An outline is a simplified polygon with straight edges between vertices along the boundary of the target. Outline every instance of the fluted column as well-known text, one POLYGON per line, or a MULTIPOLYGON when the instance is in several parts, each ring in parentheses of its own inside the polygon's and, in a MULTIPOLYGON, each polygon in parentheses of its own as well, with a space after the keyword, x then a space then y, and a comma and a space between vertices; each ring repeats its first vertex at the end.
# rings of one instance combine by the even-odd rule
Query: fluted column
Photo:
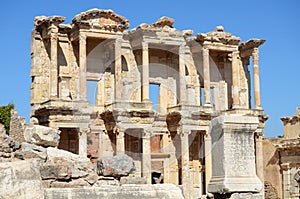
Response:
POLYGON ((145 102, 149 101, 149 58, 148 43, 144 42, 142 44, 142 101, 145 102))
POLYGON ((179 91, 180 99, 179 99, 181 104, 186 102, 186 89, 185 70, 185 46, 183 45, 182 44, 179 48, 179 89, 180 89, 179 91))
MULTIPOLYGON (((51 56, 50 73, 50 98, 56 98, 58 95, 58 65, 57 67, 58 61, 57 55, 58 43, 58 39, 56 27, 51 28, 54 29, 54 32, 50 34, 50 44, 51 48, 50 53, 51 53, 50 58, 51 56)), ((54 26, 53 24, 52 26, 54 26)))
POLYGON ((209 49, 205 48, 202 49, 203 61, 203 70, 204 88, 204 106, 211 106, 210 97, 210 72, 209 55, 209 49))
POLYGON ((145 177, 146 179, 147 184, 151 184, 152 183, 151 176, 151 152, 150 137, 150 133, 144 130, 143 134, 142 135, 142 170, 142 177, 145 177))
POLYGON ((116 101, 122 100, 121 99, 122 95, 121 80, 122 67, 121 56, 121 45, 119 40, 118 38, 115 42, 115 97, 116 101))
POLYGON ((86 100, 86 35, 79 34, 79 60, 80 76, 79 74, 80 80, 80 87, 79 85, 80 91, 79 89, 80 99, 86 100))
POLYGON ((254 84, 254 94, 255 104, 255 108, 261 108, 260 95, 260 85, 259 68, 258 64, 259 56, 258 54, 259 52, 258 48, 254 48, 252 53, 253 61, 254 84))
POLYGON ((238 51, 233 51, 232 54, 232 100, 233 98, 232 107, 234 109, 239 107, 239 96, 238 79, 238 51))

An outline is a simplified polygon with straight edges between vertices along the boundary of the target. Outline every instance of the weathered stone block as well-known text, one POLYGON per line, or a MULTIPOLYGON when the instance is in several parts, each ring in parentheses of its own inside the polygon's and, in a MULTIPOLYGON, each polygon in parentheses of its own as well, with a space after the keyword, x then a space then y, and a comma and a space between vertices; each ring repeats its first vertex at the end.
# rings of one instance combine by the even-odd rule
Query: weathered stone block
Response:
POLYGON ((125 177, 121 177, 120 179, 120 183, 123 184, 147 184, 147 183, 146 179, 142 177, 126 176, 125 177))
POLYGON ((0 152, 9 153, 11 153, 15 151, 20 148, 20 144, 16 141, 13 141, 8 135, 4 134, 0 135, 0 152))
POLYGON ((127 176, 135 171, 135 168, 134 163, 132 158, 125 154, 120 154, 113 157, 105 158, 98 158, 97 163, 97 170, 99 175, 116 177, 117 178, 124 176, 127 176))
POLYGON ((0 163, 0 197, 4 199, 17 199, 21 198, 32 199, 38 199, 36 198, 43 199, 44 197, 44 193, 40 176, 39 169, 39 162, 36 158, 32 160, 26 160, 11 162, 4 163, 0 163))
POLYGON ((112 186, 103 186, 95 188, 67 188, 69 189, 63 188, 55 188, 45 189, 45 199, 69 198, 82 198, 97 199, 99 198, 104 199, 113 199, 117 198, 128 199, 142 199, 140 198, 155 199, 161 198, 168 199, 182 199, 184 198, 180 189, 178 186, 170 184, 162 184, 158 186, 156 185, 134 185, 112 186))
POLYGON ((20 151, 15 152, 15 157, 24 160, 24 159, 39 158, 43 160, 46 160, 47 156, 46 152, 46 148, 32 144, 31 144, 24 142, 20 145, 22 146, 20 151))
MULTIPOLYGON (((85 187, 87 182, 90 185, 94 184, 98 178, 96 166, 90 162, 88 158, 80 157, 80 156, 67 151, 62 150, 51 147, 46 148, 47 154, 47 161, 42 165, 41 170, 41 174, 43 179, 54 179, 68 181, 66 180, 81 179, 85 181, 84 185, 85 187)), ((76 187, 80 185, 77 183, 76 187)), ((73 184, 69 184, 70 186, 73 184)))
POLYGON ((60 135, 60 131, 55 129, 43 126, 38 125, 34 125, 32 126, 28 126, 25 128, 24 135, 25 141, 29 143, 46 147, 53 146, 53 147, 57 147, 59 143, 60 135))
POLYGON ((73 162, 66 160, 62 158, 55 158, 52 160, 47 162, 41 166, 40 170, 42 179, 44 180, 49 179, 68 180, 70 179, 72 174, 70 166, 71 167, 73 163, 73 162))
POLYGON ((262 188, 262 183, 256 175, 254 141, 254 132, 258 125, 258 118, 254 117, 237 115, 227 115, 223 116, 220 116, 212 120, 210 128, 210 132, 212 140, 212 177, 208 186, 208 191, 212 193, 224 193, 247 192, 259 192, 262 188))

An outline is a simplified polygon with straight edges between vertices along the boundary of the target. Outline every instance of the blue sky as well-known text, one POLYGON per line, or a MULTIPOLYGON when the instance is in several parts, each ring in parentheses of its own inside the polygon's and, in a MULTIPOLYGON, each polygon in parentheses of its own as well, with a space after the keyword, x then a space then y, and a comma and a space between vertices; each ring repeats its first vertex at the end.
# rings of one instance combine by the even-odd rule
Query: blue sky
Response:
POLYGON ((110 9, 130 20, 131 29, 142 23, 152 23, 162 16, 168 16, 175 19, 174 27, 180 30, 193 29, 195 33, 212 31, 218 24, 224 26, 225 30, 230 32, 246 41, 251 38, 262 38, 268 40, 260 49, 261 100, 265 113, 269 115, 265 130, 266 137, 278 136, 283 134, 283 127, 280 117, 295 115, 295 108, 300 105, 300 90, 299 85, 300 73, 299 64, 300 50, 300 1, 296 0, 276 1, 266 0, 262 1, 256 0, 249 1, 233 0, 208 1, 194 0, 189 1, 165 0, 153 0, 149 1, 133 0, 124 1, 118 0, 47 0, 20 0, 18 1, 5 1, 1 2, 0 18, 2 22, 0 34, 0 64, 1 68, 0 77, 0 105, 5 105, 9 103, 14 103, 20 115, 29 118, 30 106, 29 102, 30 96, 30 40, 34 17, 38 15, 61 15, 67 18, 66 22, 70 22, 76 14, 91 8, 110 9))

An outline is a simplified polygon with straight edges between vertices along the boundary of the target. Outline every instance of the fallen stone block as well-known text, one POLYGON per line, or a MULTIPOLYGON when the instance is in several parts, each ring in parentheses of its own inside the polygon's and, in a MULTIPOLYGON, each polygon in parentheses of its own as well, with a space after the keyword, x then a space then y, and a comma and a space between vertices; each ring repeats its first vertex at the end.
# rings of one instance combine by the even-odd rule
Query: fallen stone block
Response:
POLYGON ((60 137, 60 131, 55 129, 43 126, 37 125, 30 125, 25 128, 24 135, 25 141, 29 143, 41 146, 48 147, 50 146, 57 147, 59 143, 60 137))
POLYGON ((30 160, 23 160, 11 162, 0 163, 0 199, 17 199, 21 198, 32 199, 38 199, 36 198, 43 199, 44 197, 44 192, 40 175, 39 170, 40 161, 37 159, 30 160))
POLYGON ((16 158, 24 160, 24 159, 39 158, 43 160, 46 160, 47 156, 46 152, 46 148, 32 144, 31 144, 24 142, 21 145, 21 150, 15 152, 15 156, 16 158))
POLYGON ((109 176, 111 176, 117 178, 124 176, 127 176, 135 171, 135 166, 132 158, 125 154, 120 154, 113 157, 103 158, 98 158, 97 163, 97 167, 98 175, 109 176))

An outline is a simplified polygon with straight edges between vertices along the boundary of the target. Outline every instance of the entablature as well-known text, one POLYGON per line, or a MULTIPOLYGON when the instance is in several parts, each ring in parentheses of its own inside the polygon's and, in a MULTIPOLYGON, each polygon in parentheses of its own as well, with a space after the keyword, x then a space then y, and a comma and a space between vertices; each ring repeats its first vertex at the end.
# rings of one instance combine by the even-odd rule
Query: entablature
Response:
POLYGON ((239 48, 240 54, 242 58, 246 57, 250 57, 252 55, 254 48, 257 48, 265 42, 265 40, 261 39, 251 39, 245 42, 240 43, 239 48))
POLYGON ((217 26, 213 31, 206 33, 201 33, 195 36, 194 40, 200 43, 200 45, 204 46, 209 49, 212 49, 222 51, 233 51, 238 49, 238 45, 241 39, 240 38, 235 36, 228 32, 224 31, 224 28, 221 26, 217 26))

